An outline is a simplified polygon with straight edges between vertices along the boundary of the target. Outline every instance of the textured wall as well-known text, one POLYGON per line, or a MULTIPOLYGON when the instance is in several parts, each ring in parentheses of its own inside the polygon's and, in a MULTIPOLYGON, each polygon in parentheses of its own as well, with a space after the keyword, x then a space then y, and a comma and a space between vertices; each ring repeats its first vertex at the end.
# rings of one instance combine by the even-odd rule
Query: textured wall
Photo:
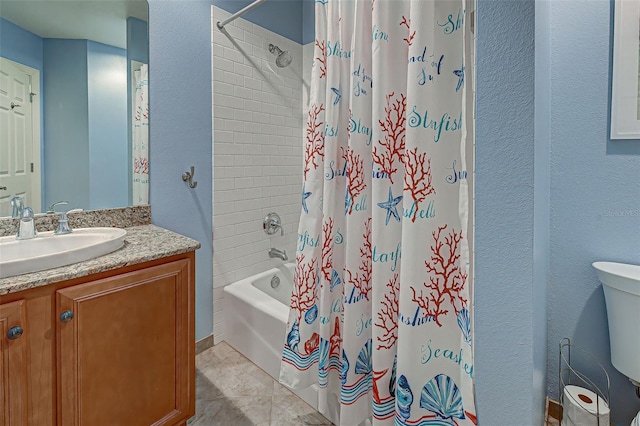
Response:
POLYGON ((196 340, 211 335, 213 326, 212 244, 212 147, 211 72, 211 32, 210 1, 177 1, 149 0, 150 120, 150 199, 153 223, 200 241, 203 246, 196 251, 196 340), (191 189, 181 178, 183 172, 189 169, 191 165, 195 166, 195 179, 198 183, 197 189, 191 189))
MULTIPOLYGON (((551 102, 550 106, 551 164, 551 234, 549 299, 548 393, 557 396, 557 378, 558 342, 563 337, 570 337, 574 343, 585 348, 604 364, 611 379, 612 419, 616 424, 627 425, 640 408, 640 400, 635 396, 632 385, 610 363, 607 317, 602 288, 591 265, 593 261, 604 260, 640 264, 640 141, 608 141, 609 61, 610 2, 606 0, 584 0, 569 2, 551 2, 550 24, 551 38, 551 102)), ((595 377, 595 370, 587 367, 585 373, 595 377)))
POLYGON ((547 363, 547 289, 549 274, 550 221, 550 168, 549 164, 550 150, 550 115, 549 106, 551 94, 550 85, 550 49, 549 18, 551 1, 535 1, 535 114, 534 181, 534 237, 533 302, 533 342, 533 386, 534 410, 544 413, 547 363))
MULTIPOLYGON (((303 0, 268 0, 256 8, 242 16, 245 19, 260 26, 298 43, 302 42, 303 21, 301 17, 303 13, 303 0)), ((253 2, 255 0, 211 0, 212 4, 230 13, 235 13, 253 2)))
POLYGON ((302 44, 306 44, 314 42, 315 38, 315 0, 302 0, 302 37, 299 42, 302 44))
MULTIPOLYGON (((302 49, 300 45, 250 22, 240 18, 225 26, 231 39, 214 27, 213 38, 214 196, 214 255, 213 259, 214 313, 214 333, 216 342, 223 340, 224 322, 223 287, 231 283, 279 265, 283 262, 266 256, 270 247, 286 250, 291 262, 295 260, 297 234, 300 211, 300 182, 302 158, 302 82, 299 75, 302 65, 302 49), (271 211, 280 214, 286 235, 267 236, 262 229, 263 218, 271 211), (275 57, 267 50, 269 42, 290 51, 294 59, 288 68, 278 68, 274 62, 275 57)), ((214 6, 213 22, 225 19, 230 14, 214 6)))
POLYGON ((534 1, 478 0, 477 32, 476 212, 475 347, 476 392, 480 425, 542 425, 542 413, 536 403, 544 389, 534 379, 534 346, 546 343, 534 339, 534 295, 536 291, 533 278, 534 174, 534 1))
POLYGON ((126 50, 92 41, 87 41, 87 59, 88 81, 87 96, 88 100, 89 172, 89 204, 84 207, 92 210, 125 206, 129 205, 128 189, 130 177, 129 170, 130 157, 128 153, 128 113, 127 109, 128 97, 126 50))
POLYGON ((68 208, 88 208, 91 204, 90 198, 89 139, 88 81, 87 40, 44 39, 43 100, 44 127, 42 130, 44 150, 43 182, 44 209, 56 201, 69 200, 68 208))

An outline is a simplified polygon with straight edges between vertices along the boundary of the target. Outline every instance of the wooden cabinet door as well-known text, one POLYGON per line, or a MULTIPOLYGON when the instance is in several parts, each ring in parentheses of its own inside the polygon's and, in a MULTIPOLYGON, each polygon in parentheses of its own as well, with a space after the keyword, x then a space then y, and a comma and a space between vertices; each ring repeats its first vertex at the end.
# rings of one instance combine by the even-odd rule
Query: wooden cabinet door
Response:
POLYGON ((80 426, 145 425, 173 425, 186 421, 194 411, 194 386, 195 366, 193 326, 193 263, 189 258, 62 289, 56 292, 58 424, 80 426))
POLYGON ((13 302, 0 305, 0 418, 0 426, 14 426, 27 425, 27 338, 21 333, 26 331, 26 319, 23 299, 13 302))

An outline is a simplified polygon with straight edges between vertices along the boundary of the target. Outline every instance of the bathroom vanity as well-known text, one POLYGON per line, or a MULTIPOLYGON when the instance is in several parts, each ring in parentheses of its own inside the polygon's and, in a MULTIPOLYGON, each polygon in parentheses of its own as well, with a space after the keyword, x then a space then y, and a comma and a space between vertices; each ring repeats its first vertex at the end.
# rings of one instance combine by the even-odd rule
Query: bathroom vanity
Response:
POLYGON ((153 225, 128 227, 124 247, 110 254, 69 266, 0 279, 0 400, 5 402, 0 410, 0 425, 183 425, 195 412, 195 347, 194 324, 195 251, 199 246, 198 242, 153 225))

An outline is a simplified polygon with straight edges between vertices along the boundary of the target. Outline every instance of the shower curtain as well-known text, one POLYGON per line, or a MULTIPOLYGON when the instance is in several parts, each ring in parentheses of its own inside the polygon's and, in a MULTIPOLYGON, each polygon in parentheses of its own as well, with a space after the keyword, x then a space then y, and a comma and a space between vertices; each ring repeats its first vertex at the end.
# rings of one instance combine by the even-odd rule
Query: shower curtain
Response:
POLYGON ((148 102, 148 64, 143 64, 140 69, 134 72, 135 86, 133 110, 132 148, 133 166, 133 172, 132 197, 133 205, 143 205, 149 203, 149 170, 148 147, 149 134, 148 131, 149 107, 148 102))
POLYGON ((476 425, 473 379, 473 352, 470 182, 472 178, 473 110, 473 54, 472 14, 473 0, 316 0, 316 34, 311 90, 306 131, 300 221, 294 281, 279 381, 295 389, 318 385, 318 410, 338 425, 357 425, 371 417, 373 425, 476 425))

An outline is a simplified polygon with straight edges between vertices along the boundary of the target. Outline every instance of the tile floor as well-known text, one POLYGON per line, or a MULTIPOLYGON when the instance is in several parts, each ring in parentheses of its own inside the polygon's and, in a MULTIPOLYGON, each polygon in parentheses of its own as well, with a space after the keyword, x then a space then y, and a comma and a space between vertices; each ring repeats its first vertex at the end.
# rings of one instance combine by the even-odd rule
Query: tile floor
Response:
MULTIPOLYGON (((196 358, 196 415, 187 422, 190 426, 330 426, 332 423, 254 364, 226 343, 222 342, 200 353, 196 358)), ((545 426, 559 426, 559 421, 547 415, 545 426)))
POLYGON ((332 423, 254 364, 223 341, 196 356, 196 415, 188 422, 188 426, 277 426, 332 425, 332 423))

